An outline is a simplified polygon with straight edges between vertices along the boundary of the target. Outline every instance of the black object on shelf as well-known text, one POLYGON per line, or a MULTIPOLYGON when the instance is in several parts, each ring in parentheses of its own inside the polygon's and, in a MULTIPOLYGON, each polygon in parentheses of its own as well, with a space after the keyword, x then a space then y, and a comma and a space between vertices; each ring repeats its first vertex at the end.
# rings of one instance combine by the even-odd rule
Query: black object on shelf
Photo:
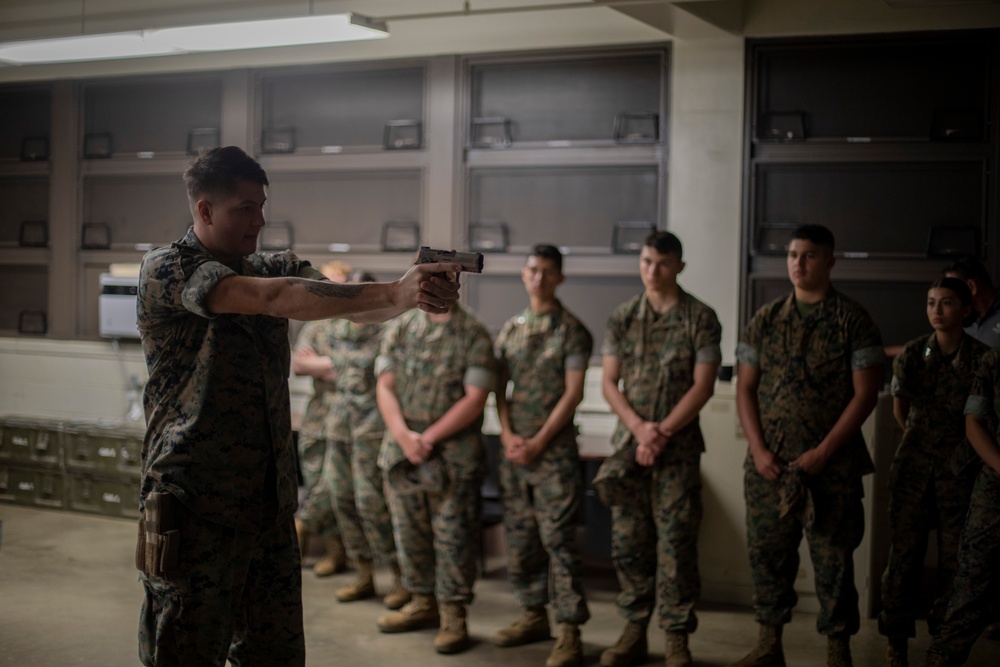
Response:
POLYGON ((481 148, 506 148, 512 145, 512 125, 510 119, 500 116, 495 117, 478 117, 472 119, 470 143, 472 147, 481 148))
POLYGON ((927 257, 932 258, 945 258, 963 256, 978 256, 980 231, 977 226, 934 226, 928 232, 927 257))
POLYGON ((262 153, 271 154, 291 153, 295 151, 296 147, 296 132, 295 128, 273 128, 262 130, 261 149, 262 153))
POLYGON ((188 132, 186 151, 188 155, 197 156, 206 151, 220 146, 219 132, 218 128, 195 128, 188 132))
POLYGON ((261 231, 259 238, 259 243, 261 250, 278 251, 292 249, 294 242, 294 231, 291 223, 285 222, 280 222, 276 223, 267 223, 261 231))
POLYGON ((614 226, 612 238, 612 252, 619 254, 639 254, 646 238, 657 229, 654 224, 648 221, 617 221, 614 226))
POLYGON ((81 249, 109 249, 111 246, 111 231, 110 227, 107 223, 97 222, 84 222, 82 228, 81 249))
POLYGON ((20 154, 21 161, 43 161, 48 160, 50 153, 48 137, 42 136, 36 136, 32 137, 27 137, 22 140, 20 154))
POLYGON ((48 229, 46 221, 25 221, 21 223, 19 233, 19 246, 24 247, 47 247, 48 243, 48 229))
POLYGON ((805 112, 768 112, 763 114, 761 121, 758 126, 757 139, 761 141, 782 142, 804 141, 805 137, 805 112))
POLYGON ((980 110, 948 110, 936 109, 933 113, 930 134, 930 139, 934 141, 959 142, 978 142, 983 140, 984 127, 980 110))
POLYGON ((45 311, 29 310, 24 310, 19 313, 18 326, 19 333, 28 334, 45 334, 47 331, 47 315, 45 311))
POLYGON ((396 120, 390 120, 385 123, 383 135, 383 149, 388 150, 414 150, 422 148, 422 121, 415 119, 400 119, 396 120))
POLYGON ((420 228, 418 222, 385 222, 381 231, 381 246, 383 251, 413 252, 420 248, 420 228))
POLYGON ((470 250, 481 252, 506 252, 509 245, 509 232, 506 224, 498 221, 488 221, 486 222, 470 222, 468 230, 468 241, 470 250))
POLYGON ((616 115, 614 119, 613 132, 613 138, 616 143, 633 144, 657 143, 659 137, 659 114, 654 112, 646 112, 640 113, 624 112, 616 115))
POLYGON ((756 236, 753 248, 757 254, 766 255, 786 255, 790 234, 798 225, 794 223, 763 223, 757 229, 756 236))
POLYGON ((113 154, 113 138, 111 133, 89 133, 84 136, 83 153, 84 158, 89 159, 110 158, 113 154))

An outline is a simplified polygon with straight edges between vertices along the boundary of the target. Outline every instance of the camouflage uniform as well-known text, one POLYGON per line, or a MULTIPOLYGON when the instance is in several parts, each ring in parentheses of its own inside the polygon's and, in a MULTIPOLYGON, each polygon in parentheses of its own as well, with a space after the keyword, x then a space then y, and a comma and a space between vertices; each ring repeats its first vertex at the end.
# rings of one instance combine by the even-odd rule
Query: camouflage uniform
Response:
MULTIPOLYGON (((583 624, 590 616, 580 581, 581 558, 576 537, 582 486, 575 426, 571 419, 548 443, 539 456, 527 466, 516 464, 503 457, 498 468, 503 508, 503 518, 508 547, 508 567, 517 602, 523 607, 544 606, 549 600, 551 583, 556 620, 561 623, 583 624)), ((498 362, 513 384, 508 400, 510 424, 514 433, 526 438, 535 435, 542 427, 565 392, 565 379, 567 370, 586 370, 593 347, 593 337, 578 319, 557 302, 551 311, 535 315, 528 309, 504 323, 496 342, 498 362)))
MULTIPOLYGON (((761 308, 747 326, 736 352, 738 361, 759 371, 758 404, 764 440, 769 450, 786 463, 818 445, 835 424, 854 395, 852 372, 884 365, 881 335, 864 308, 830 288, 824 299, 804 315, 800 313, 793 293, 761 308)), ((793 588, 799 565, 798 547, 804 532, 808 541, 816 579, 816 590, 821 607, 817 622, 819 632, 827 635, 856 634, 860 623, 857 592, 854 584, 853 553, 863 537, 864 526, 862 477, 875 470, 860 430, 833 455, 820 475, 803 477, 812 512, 782 512, 783 483, 769 481, 758 473, 749 452, 745 464, 745 492, 750 563, 755 586, 755 613, 758 623, 769 626, 787 624, 798 598, 793 588)))
MULTIPOLYGON (((327 420, 331 412, 331 401, 337 382, 313 377, 313 394, 307 404, 298 431, 298 443, 299 465, 306 494, 298 513, 299 519, 309 532, 331 538, 339 537, 339 530, 332 503, 329 464, 331 454, 328 450, 329 441, 325 432, 327 420)), ((319 320, 305 323, 299 333, 295 346, 296 350, 309 349, 321 356, 330 357, 332 351, 329 342, 331 331, 339 320, 319 320)))
POLYGON ((268 316, 213 315, 205 309, 206 296, 219 281, 233 275, 266 277, 293 276, 322 279, 322 275, 290 252, 251 255, 230 266, 215 261, 190 230, 180 242, 147 253, 141 267, 138 297, 138 324, 150 376, 143 395, 147 429, 142 455, 141 507, 150 492, 168 492, 183 504, 179 514, 180 546, 177 571, 169 576, 140 575, 146 591, 139 634, 141 660, 147 665, 224 665, 227 655, 234 665, 304 665, 300 565, 292 516, 298 499, 288 391, 289 353, 287 320, 268 316))
MULTIPOLYGON (((690 633, 696 629, 697 619, 694 608, 700 593, 697 548, 698 531, 703 512, 699 461, 705 445, 697 418, 673 435, 651 468, 634 465, 635 438, 620 420, 612 437, 613 448, 623 455, 607 459, 595 477, 595 486, 619 484, 612 477, 621 473, 618 463, 631 466, 626 483, 635 491, 628 502, 612 503, 612 558, 622 591, 616 600, 623 615, 631 621, 647 625, 656 605, 661 627, 668 632, 690 633)), ((601 354, 619 358, 624 395, 634 411, 647 421, 662 421, 694 383, 695 365, 720 363, 721 326, 713 309, 682 290, 677 304, 663 314, 656 314, 644 293, 619 306, 610 317, 601 354)))
MULTIPOLYGON (((387 429, 381 447, 378 464, 387 474, 387 493, 404 586, 414 594, 436 595, 438 602, 471 602, 480 538, 481 486, 486 464, 480 419, 435 446, 434 456, 443 460, 448 479, 442 491, 425 490, 407 493, 393 481, 390 469, 406 460, 401 448, 387 429)), ((393 320, 385 330, 376 364, 376 375, 391 371, 395 376, 397 396, 408 428, 419 433, 440 418, 465 394, 465 385, 492 389, 495 383, 495 365, 489 333, 466 309, 456 305, 448 322, 434 323, 424 311, 410 311, 393 320)))
MULTIPOLYGON (((993 619, 998 608, 1000 577, 1000 475, 991 466, 983 465, 974 485, 967 517, 958 550, 958 567, 946 615, 928 652, 928 664, 956 666, 964 664, 974 643, 993 619)), ((978 415, 989 423, 995 440, 1000 440, 1000 351, 994 348, 983 357, 972 384, 964 413, 978 415)))
POLYGON ((378 352, 382 327, 376 324, 356 324, 346 320, 333 320, 328 330, 328 343, 336 374, 336 389, 332 395, 330 412, 325 424, 330 452, 328 459, 333 505, 346 549, 352 560, 381 561, 388 565, 396 565, 396 555, 391 520, 384 493, 383 475, 377 461, 385 426, 376 404, 374 366, 378 352))
POLYGON ((910 401, 905 431, 894 458, 890 479, 889 521, 891 533, 891 546, 886 570, 882 578, 883 611, 879 614, 879 629, 884 635, 914 637, 916 612, 919 608, 919 586, 926 554, 928 532, 936 527, 938 556, 936 597, 928 616, 928 625, 933 635, 944 615, 957 563, 957 548, 978 466, 968 464, 975 456, 965 438, 964 403, 980 358, 990 348, 965 333, 954 355, 944 356, 938 347, 936 336, 932 334, 908 342, 894 364, 892 394, 910 401))

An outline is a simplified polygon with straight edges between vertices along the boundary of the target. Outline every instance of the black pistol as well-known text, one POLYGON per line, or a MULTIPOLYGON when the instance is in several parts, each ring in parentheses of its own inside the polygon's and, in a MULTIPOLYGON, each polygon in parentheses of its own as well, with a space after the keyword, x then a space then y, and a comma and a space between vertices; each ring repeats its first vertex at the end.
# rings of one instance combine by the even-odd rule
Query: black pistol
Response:
POLYGON ((415 264, 446 262, 461 264, 463 272, 482 273, 484 262, 482 253, 474 252, 460 252, 436 249, 433 249, 427 246, 421 246, 415 264))

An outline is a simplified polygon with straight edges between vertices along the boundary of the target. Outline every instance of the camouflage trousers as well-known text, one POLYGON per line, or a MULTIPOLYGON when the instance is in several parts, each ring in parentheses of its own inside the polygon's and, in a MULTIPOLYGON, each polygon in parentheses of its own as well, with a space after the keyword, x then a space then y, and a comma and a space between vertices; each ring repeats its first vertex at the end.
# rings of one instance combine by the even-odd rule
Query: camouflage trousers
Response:
POLYGON ((919 586, 923 572, 930 530, 937 529, 937 577, 934 601, 927 617, 930 634, 935 635, 944 616, 951 593, 953 579, 958 568, 958 544, 964 525, 974 478, 967 474, 959 476, 947 475, 918 476, 908 475, 905 467, 898 467, 894 464, 890 480, 889 523, 891 536, 887 567, 882 576, 881 590, 883 609, 879 616, 879 630, 883 635, 914 637, 916 629, 916 614, 920 606, 919 586))
POLYGON ((960 542, 958 554, 959 568, 953 583, 953 591, 944 620, 928 652, 928 658, 932 655, 947 656, 946 665, 963 665, 967 659, 971 648, 987 625, 995 620, 1000 598, 1000 475, 987 466, 983 466, 974 488, 967 518, 960 542))
POLYGON ((332 454, 327 440, 300 433, 298 444, 299 464, 302 473, 305 496, 301 503, 297 516, 310 532, 326 537, 335 538, 341 536, 333 504, 333 479, 332 454))
POLYGON ((472 601, 481 537, 481 475, 453 476, 445 491, 440 493, 424 491, 401 493, 389 483, 387 495, 404 586, 413 593, 436 595, 440 602, 460 602, 468 604, 472 601))
POLYGON ((617 600, 620 611, 627 619, 646 625, 652 615, 655 604, 662 628, 667 631, 690 633, 697 628, 697 617, 694 610, 700 591, 697 549, 698 532, 703 513, 699 457, 684 461, 657 463, 648 477, 648 491, 635 499, 634 503, 612 507, 612 534, 611 555, 621 590, 617 600))
POLYGON ((779 483, 764 479, 749 460, 745 472, 746 521, 750 566, 755 588, 754 603, 756 622, 765 625, 781 625, 789 622, 798 598, 793 586, 799 571, 799 545, 805 533, 815 573, 816 591, 820 606, 817 622, 817 630, 824 635, 857 633, 860 626, 858 595, 854 581, 853 553, 860 543, 864 532, 863 493, 861 478, 827 468, 821 475, 805 478, 814 508, 814 518, 810 525, 804 525, 802 516, 794 512, 781 516, 779 483))
POLYGON ((331 442, 332 494, 339 528, 344 545, 352 560, 377 561, 394 567, 397 562, 396 551, 391 519, 385 497, 383 472, 378 466, 378 455, 382 437, 382 432, 352 442, 331 442))
POLYGON ((582 482, 578 459, 574 457, 559 460, 544 458, 529 470, 504 458, 499 464, 499 478, 503 510, 503 521, 508 550, 508 568, 516 600, 521 607, 542 606, 551 600, 557 622, 583 624, 590 616, 581 583, 581 556, 577 540, 582 489, 582 482))
POLYGON ((291 518, 277 522, 273 516, 263 521, 259 533, 245 532, 203 520, 189 511, 181 509, 179 518, 180 542, 177 571, 164 576, 140 575, 145 591, 139 626, 139 654, 141 662, 148 667, 223 667, 228 659, 234 667, 291 667, 305 665, 305 657, 301 594, 301 571, 294 525, 291 518))

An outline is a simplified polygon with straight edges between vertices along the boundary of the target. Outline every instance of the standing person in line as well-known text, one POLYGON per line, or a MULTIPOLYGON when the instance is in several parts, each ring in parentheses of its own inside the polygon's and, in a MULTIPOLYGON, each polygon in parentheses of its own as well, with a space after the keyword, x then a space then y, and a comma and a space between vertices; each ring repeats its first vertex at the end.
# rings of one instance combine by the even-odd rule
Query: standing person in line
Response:
POLYGON ((858 596, 854 581, 853 553, 863 538, 864 526, 862 477, 874 471, 860 428, 876 404, 885 361, 880 333, 866 310, 834 289, 830 278, 835 262, 833 233, 821 225, 803 225, 793 230, 787 252, 787 269, 793 292, 761 308, 749 322, 738 345, 737 412, 748 443, 745 471, 746 520, 750 565, 755 587, 754 611, 761 630, 756 647, 731 667, 783 667, 782 628, 789 621, 798 597, 793 589, 799 566, 798 548, 804 533, 808 541, 820 607, 816 629, 828 638, 827 667, 851 666, 850 638, 860 627, 858 596))
MULTIPOLYGON (((312 568, 316 576, 328 576, 344 570, 346 566, 346 556, 335 514, 332 507, 328 485, 322 483, 323 463, 327 457, 328 441, 324 432, 326 420, 330 413, 330 401, 336 385, 336 376, 327 345, 328 331, 335 320, 316 320, 304 324, 300 331, 292 355, 291 365, 294 375, 313 377, 313 394, 307 404, 298 431, 298 458, 305 494, 298 511, 295 523, 300 551, 304 561, 311 536, 323 537, 325 554, 312 568)), ((342 283, 347 281, 352 267, 342 261, 332 261, 323 265, 320 270, 331 282, 342 283)))
POLYGON ((288 389, 290 358, 287 318, 306 320, 347 317, 360 321, 384 321, 416 307, 434 313, 446 313, 458 299, 457 264, 417 264, 396 282, 365 285, 336 285, 291 252, 256 253, 269 179, 258 163, 236 146, 208 150, 193 161, 184 176, 193 225, 181 240, 146 253, 139 274, 137 319, 149 375, 143 399, 147 429, 142 452, 141 513, 136 558, 145 592, 139 628, 139 656, 149 667, 223 667, 228 659, 233 665, 300 667, 305 664, 299 555, 293 517, 298 499, 288 389))
POLYGON ((973 296, 973 308, 976 317, 964 331, 991 348, 1000 347, 1000 290, 996 289, 988 271, 982 263, 974 257, 968 256, 959 259, 944 268, 943 276, 957 278, 966 282, 973 296))
POLYGON ((498 361, 497 408, 504 454, 499 471, 505 533, 508 546, 508 569, 517 601, 524 609, 522 617, 496 634, 494 641, 500 647, 516 646, 550 638, 550 625, 546 605, 551 599, 560 628, 558 639, 545 667, 576 667, 582 664, 583 652, 579 628, 590 616, 580 580, 581 558, 577 541, 582 484, 574 414, 583 397, 585 375, 594 343, 590 332, 556 297, 556 289, 564 280, 561 251, 553 245, 535 245, 520 274, 531 305, 505 323, 495 343, 498 361))
POLYGON ((965 407, 967 437, 983 463, 972 492, 970 504, 960 541, 958 555, 959 568, 953 582, 953 589, 945 617, 927 653, 926 667, 959 667, 965 663, 972 647, 989 623, 996 618, 1000 596, 1000 443, 1000 349, 992 349, 984 355, 974 378, 965 407))
POLYGON ((602 392, 619 421, 611 441, 616 453, 604 462, 592 483, 612 512, 612 558, 621 589, 617 602, 628 623, 616 645, 602 652, 600 663, 603 667, 626 667, 644 662, 648 655, 647 626, 655 610, 666 635, 666 667, 685 667, 692 664, 687 638, 698 626, 694 608, 701 590, 696 546, 702 513, 700 458, 705 446, 698 419, 699 412, 712 395, 721 356, 721 327, 714 310, 683 290, 676 279, 685 266, 680 239, 670 232, 656 231, 646 238, 638 259, 645 292, 618 307, 610 317, 603 346, 602 392))
MULTIPOLYGON (((345 545, 357 575, 354 581, 334 592, 339 602, 351 602, 375 596, 374 565, 376 560, 388 565, 393 574, 393 586, 383 599, 386 608, 396 610, 410 600, 410 594, 402 584, 389 511, 386 503, 382 470, 378 466, 378 455, 385 428, 376 403, 374 367, 383 328, 381 324, 361 324, 340 319, 330 320, 329 341, 337 382, 331 401, 331 408, 327 421, 329 444, 324 473, 345 545)), ((375 283, 375 277, 365 271, 350 276, 353 283, 375 283)))
POLYGON ((412 594, 412 599, 398 611, 381 616, 377 622, 381 632, 392 633, 439 626, 433 645, 438 653, 449 654, 463 651, 470 645, 465 613, 472 600, 480 538, 481 486, 485 470, 485 450, 481 428, 485 403, 495 384, 495 362, 490 337, 484 326, 460 305, 445 314, 409 313, 394 320, 385 331, 376 365, 376 398, 387 428, 379 457, 380 467, 385 471, 388 499, 404 585, 412 594))
POLYGON ((967 444, 963 410, 976 369, 988 347, 963 331, 963 321, 972 314, 972 294, 964 280, 946 277, 935 282, 928 291, 926 311, 934 333, 909 341, 894 362, 892 385, 894 416, 904 432, 893 461, 890 479, 889 519, 891 543, 887 566, 882 578, 882 611, 879 616, 879 631, 889 639, 884 667, 908 667, 908 639, 915 636, 915 623, 929 531, 937 529, 937 584, 933 603, 926 621, 933 637, 944 617, 958 565, 957 550, 979 461, 967 444))

